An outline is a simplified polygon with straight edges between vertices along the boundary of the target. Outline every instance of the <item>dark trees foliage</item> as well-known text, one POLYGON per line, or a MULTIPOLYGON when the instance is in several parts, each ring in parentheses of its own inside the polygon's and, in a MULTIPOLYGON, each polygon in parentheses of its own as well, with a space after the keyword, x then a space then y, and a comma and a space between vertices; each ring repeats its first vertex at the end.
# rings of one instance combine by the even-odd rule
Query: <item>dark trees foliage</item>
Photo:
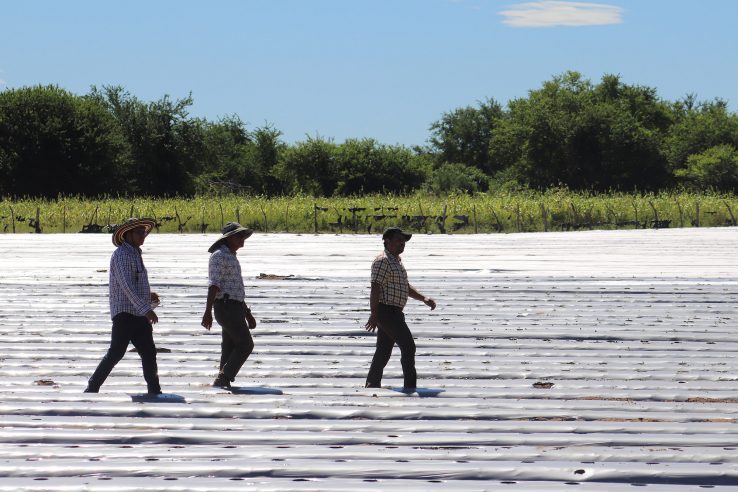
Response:
POLYGON ((191 96, 181 100, 171 100, 167 95, 155 102, 146 103, 131 95, 121 87, 113 87, 93 88, 90 98, 94 99, 114 117, 129 144, 131 160, 129 177, 133 180, 128 191, 136 194, 169 196, 179 194, 190 194, 194 192, 194 179, 202 170, 201 164, 207 156, 204 135, 205 122, 188 116, 187 109, 192 103, 191 96))
POLYGON ((544 188, 563 185, 573 190, 606 191, 658 190, 675 186, 733 191, 738 188, 738 118, 721 99, 699 103, 690 95, 677 102, 662 101, 653 88, 623 83, 617 75, 605 75, 596 85, 573 71, 555 77, 504 107, 492 99, 445 113, 431 127, 427 148, 385 145, 370 139, 348 139, 340 144, 318 136, 289 145, 282 141, 280 131, 268 125, 251 130, 235 115, 212 122, 190 116, 191 96, 178 100, 165 96, 153 102, 141 101, 119 86, 93 88, 88 95, 78 96, 52 85, 0 91, 0 195, 56 197, 61 194, 170 196, 200 193, 240 193, 274 195, 302 193, 318 196, 348 196, 369 193, 407 193, 422 189, 436 193, 482 192, 502 186, 544 188))
POLYGON ((0 92, 0 195, 56 197, 60 192, 68 194, 95 195, 125 190, 127 186, 129 147, 125 137, 120 131, 113 116, 91 98, 76 96, 55 86, 38 86, 0 92))
POLYGON ((445 113, 439 121, 434 123, 430 126, 431 134, 430 143, 437 152, 439 161, 450 163, 463 163, 469 166, 473 166, 487 174, 491 175, 500 170, 497 163, 490 158, 490 140, 498 121, 503 117, 503 110, 499 103, 491 99, 479 104, 478 108, 469 106, 445 113))
POLYGON ((605 76, 601 84, 594 86, 576 73, 570 72, 545 83, 542 89, 530 92, 529 98, 513 100, 509 104, 509 110, 498 123, 490 142, 490 156, 504 169, 524 183, 536 188, 564 185, 572 189, 611 190, 659 189, 668 185, 670 178, 666 159, 659 149, 669 126, 669 108, 657 98, 653 89, 622 84, 616 76, 605 76))

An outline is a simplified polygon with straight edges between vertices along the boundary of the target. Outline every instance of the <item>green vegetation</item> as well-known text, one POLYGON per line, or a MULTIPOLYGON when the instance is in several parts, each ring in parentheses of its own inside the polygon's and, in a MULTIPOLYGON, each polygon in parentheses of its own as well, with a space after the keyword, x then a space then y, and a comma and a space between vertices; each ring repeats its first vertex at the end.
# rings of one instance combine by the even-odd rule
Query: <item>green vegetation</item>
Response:
POLYGON ((604 194, 579 193, 558 189, 544 192, 522 191, 502 191, 494 193, 456 194, 440 197, 430 194, 417 194, 408 196, 374 195, 355 197, 315 198, 303 195, 274 198, 230 195, 219 197, 123 199, 93 199, 77 198, 0 200, 0 226, 5 233, 34 232, 37 209, 39 213, 39 224, 41 232, 79 232, 83 230, 109 232, 111 226, 130 216, 154 217, 160 225, 159 232, 218 232, 224 222, 236 220, 258 231, 304 233, 318 232, 375 233, 391 225, 399 225, 412 231, 433 233, 516 232, 593 229, 713 226, 735 225, 738 212, 738 196, 713 193, 703 194, 688 193, 604 194))
POLYGON ((92 88, 89 94, 78 96, 55 86, 40 86, 0 91, 0 197, 115 196, 188 197, 219 195, 349 197, 365 195, 471 194, 493 190, 564 188, 588 194, 680 191, 738 193, 738 116, 721 100, 698 102, 692 95, 673 102, 659 98, 654 88, 625 84, 615 75, 604 75, 598 84, 570 71, 544 82, 541 87, 503 105, 492 99, 446 113, 430 124, 428 144, 423 147, 389 146, 368 138, 353 138, 340 143, 317 136, 290 145, 281 140, 281 131, 268 125, 250 130, 236 115, 213 122, 190 116, 191 96, 177 101, 166 96, 154 102, 141 101, 120 87, 92 88))

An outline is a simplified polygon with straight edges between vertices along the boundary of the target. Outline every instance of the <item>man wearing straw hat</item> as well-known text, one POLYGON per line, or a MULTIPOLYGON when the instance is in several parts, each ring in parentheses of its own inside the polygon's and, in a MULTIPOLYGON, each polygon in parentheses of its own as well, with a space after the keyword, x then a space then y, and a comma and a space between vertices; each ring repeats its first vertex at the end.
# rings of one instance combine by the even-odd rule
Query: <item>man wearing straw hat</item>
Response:
POLYGON ((153 324, 157 323, 158 318, 154 311, 159 302, 158 294, 150 291, 147 272, 142 260, 141 248, 147 236, 156 223, 152 220, 131 218, 127 220, 114 231, 112 241, 116 248, 111 257, 109 272, 109 294, 110 314, 113 322, 110 346, 106 354, 89 380, 85 392, 96 394, 114 367, 124 356, 129 343, 133 344, 141 358, 144 378, 147 385, 148 393, 152 395, 161 394, 156 357, 156 349, 153 338, 153 324))
POLYGON ((407 273, 400 258, 406 243, 413 235, 403 232, 400 228, 392 227, 385 230, 382 237, 385 251, 374 259, 371 270, 370 316, 365 326, 366 330, 372 332, 378 328, 375 352, 366 381, 366 388, 380 388, 383 371, 390 358, 393 347, 396 343, 401 349, 401 363, 404 379, 404 390, 412 392, 416 390, 417 378, 415 366, 415 356, 416 346, 411 332, 405 321, 403 310, 409 297, 421 301, 433 310, 437 307, 434 300, 419 293, 408 281, 407 273))
POLYGON ((243 247, 246 239, 252 235, 253 231, 236 223, 227 223, 222 230, 222 236, 207 249, 211 254, 209 261, 208 276, 209 276, 206 308, 201 323, 208 331, 212 327, 214 310, 215 319, 222 329, 221 355, 218 374, 212 386, 228 389, 243 365, 253 350, 254 345, 250 330, 256 328, 256 321, 245 301, 245 293, 240 264, 236 256, 237 250, 243 247))

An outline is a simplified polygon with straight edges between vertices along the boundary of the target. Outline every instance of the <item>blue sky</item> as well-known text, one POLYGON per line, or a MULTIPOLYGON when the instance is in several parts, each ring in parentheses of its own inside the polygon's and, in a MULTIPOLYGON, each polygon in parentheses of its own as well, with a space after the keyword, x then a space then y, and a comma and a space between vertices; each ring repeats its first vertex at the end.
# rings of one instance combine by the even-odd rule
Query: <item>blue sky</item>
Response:
POLYGON ((55 84, 77 94, 86 94, 92 85, 121 85, 138 98, 149 101, 168 95, 179 99, 191 93, 195 101, 189 114, 213 120, 235 113, 252 129, 268 123, 280 130, 288 144, 318 135, 341 142, 347 138, 371 137, 385 144, 422 145, 428 141, 430 125, 446 112, 492 97, 503 104, 541 86, 542 82, 567 70, 577 70, 596 83, 606 73, 619 74, 624 82, 655 87, 660 96, 673 101, 693 92, 701 100, 724 98, 732 111, 738 110, 738 0, 614 0, 591 2, 473 0, 128 0, 42 0, 14 1, 0 0, 0 90, 40 84, 55 84))

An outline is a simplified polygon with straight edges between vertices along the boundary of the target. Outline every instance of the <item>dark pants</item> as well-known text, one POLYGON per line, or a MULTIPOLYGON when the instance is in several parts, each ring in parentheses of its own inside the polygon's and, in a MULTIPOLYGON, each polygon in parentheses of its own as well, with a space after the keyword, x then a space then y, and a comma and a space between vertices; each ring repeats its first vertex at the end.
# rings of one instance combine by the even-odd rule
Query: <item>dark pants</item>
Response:
POLYGON ((377 325, 378 323, 376 349, 367 378, 367 386, 380 386, 384 369, 390 358, 394 344, 399 345, 401 352, 401 362, 404 378, 404 388, 415 388, 417 383, 417 376, 415 366, 415 357, 416 347, 411 333, 405 321, 405 317, 402 309, 398 307, 380 304, 377 311, 377 325))
POLYGON ((128 313, 119 313, 113 319, 112 333, 110 347, 88 382, 88 388, 98 391, 114 367, 124 356, 129 343, 133 344, 141 358, 144 376, 149 393, 161 393, 158 375, 158 369, 156 359, 156 350, 153 338, 153 329, 146 317, 133 315, 128 313))
POLYGON ((217 300, 214 305, 214 313, 216 321, 222 328, 221 358, 219 367, 220 371, 229 381, 233 381, 244 363, 252 352, 254 347, 254 343, 245 319, 246 309, 245 303, 231 301, 217 300))

